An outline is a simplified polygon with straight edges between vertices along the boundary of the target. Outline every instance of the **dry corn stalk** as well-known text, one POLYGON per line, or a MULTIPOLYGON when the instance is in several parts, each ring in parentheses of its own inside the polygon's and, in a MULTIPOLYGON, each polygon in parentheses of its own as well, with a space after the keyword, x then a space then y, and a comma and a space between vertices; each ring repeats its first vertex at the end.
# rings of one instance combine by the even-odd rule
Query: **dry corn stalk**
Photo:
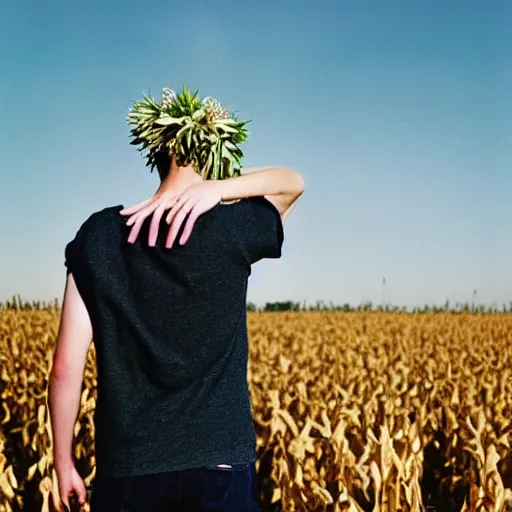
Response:
MULTIPOLYGON (((262 499, 267 505, 274 504, 284 511, 387 512, 420 512, 437 500, 450 500, 456 490, 464 490, 466 502, 458 504, 458 511, 512 511, 512 457, 510 447, 512 432, 512 315, 469 315, 429 314, 312 312, 306 313, 251 314, 248 320, 250 340, 249 378, 257 439, 257 469, 262 480, 262 499)), ((51 448, 51 426, 46 404, 46 391, 60 311, 50 308, 38 311, 7 309, 0 310, 0 512, 27 510, 51 510, 51 495, 57 491, 51 448), (37 491, 31 494, 26 491, 34 483, 37 491)), ((95 474, 93 414, 96 400, 96 377, 93 346, 89 353, 81 402, 82 406, 76 429, 75 459, 89 487, 95 474)))

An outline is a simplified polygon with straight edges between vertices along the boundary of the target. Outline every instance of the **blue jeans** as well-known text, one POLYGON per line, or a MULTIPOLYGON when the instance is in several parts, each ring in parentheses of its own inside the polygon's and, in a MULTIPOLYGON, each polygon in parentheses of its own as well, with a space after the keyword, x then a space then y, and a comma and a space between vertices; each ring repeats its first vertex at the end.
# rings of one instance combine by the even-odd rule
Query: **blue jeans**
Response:
POLYGON ((196 468, 156 474, 94 479, 90 502, 91 512, 210 512, 262 512, 257 503, 258 493, 256 483, 256 474, 254 462, 243 464, 231 464, 231 468, 213 467, 196 468))

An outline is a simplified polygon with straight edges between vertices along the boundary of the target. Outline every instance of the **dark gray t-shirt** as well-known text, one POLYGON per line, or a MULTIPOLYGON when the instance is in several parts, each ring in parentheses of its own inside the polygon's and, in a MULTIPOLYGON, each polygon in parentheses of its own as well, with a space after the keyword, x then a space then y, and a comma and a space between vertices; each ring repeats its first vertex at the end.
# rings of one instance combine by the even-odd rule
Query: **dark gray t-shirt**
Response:
POLYGON ((97 477, 149 474, 209 465, 247 462, 255 459, 255 437, 247 375, 248 345, 247 341, 246 302, 247 283, 252 264, 263 258, 280 258, 283 239, 283 228, 278 210, 263 197, 245 199, 230 205, 218 205, 198 218, 187 244, 181 246, 176 242, 172 249, 164 248, 169 226, 162 220, 156 247, 149 247, 147 241, 150 219, 146 219, 135 245, 127 242, 130 229, 119 212, 124 206, 109 207, 93 214, 86 220, 65 250, 67 273, 71 272, 91 318, 98 370, 98 398, 94 415, 97 477))

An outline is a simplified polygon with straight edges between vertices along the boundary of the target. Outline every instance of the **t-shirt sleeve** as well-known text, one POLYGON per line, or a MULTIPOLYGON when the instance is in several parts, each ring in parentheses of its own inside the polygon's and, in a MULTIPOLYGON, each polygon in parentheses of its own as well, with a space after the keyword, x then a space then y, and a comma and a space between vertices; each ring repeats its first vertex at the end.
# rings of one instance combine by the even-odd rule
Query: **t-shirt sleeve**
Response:
POLYGON ((282 221, 280 213, 274 205, 264 197, 255 197, 244 200, 242 231, 241 236, 244 247, 247 252, 251 264, 265 258, 280 258, 281 254, 284 235, 282 221))
POLYGON ((76 273, 78 262, 78 248, 80 233, 80 229, 76 234, 75 238, 68 243, 65 248, 65 257, 66 277, 71 273, 76 273))

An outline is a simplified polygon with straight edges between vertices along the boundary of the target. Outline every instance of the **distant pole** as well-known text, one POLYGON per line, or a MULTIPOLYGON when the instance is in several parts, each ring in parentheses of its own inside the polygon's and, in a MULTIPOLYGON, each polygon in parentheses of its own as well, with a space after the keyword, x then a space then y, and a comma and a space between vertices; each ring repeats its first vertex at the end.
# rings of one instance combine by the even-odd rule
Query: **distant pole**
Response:
POLYGON ((384 310, 385 308, 385 303, 386 299, 385 292, 385 287, 386 281, 385 277, 383 277, 382 286, 382 305, 384 310))

